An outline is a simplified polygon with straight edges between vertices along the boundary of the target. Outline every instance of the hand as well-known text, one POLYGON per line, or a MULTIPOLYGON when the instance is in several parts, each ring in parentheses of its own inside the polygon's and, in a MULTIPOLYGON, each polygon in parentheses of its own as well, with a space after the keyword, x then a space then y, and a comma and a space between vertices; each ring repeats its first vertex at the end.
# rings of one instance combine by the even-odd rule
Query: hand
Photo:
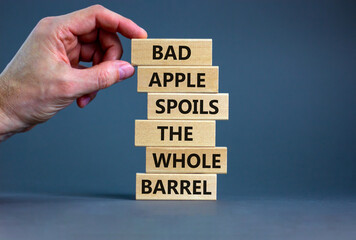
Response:
POLYGON ((98 90, 106 88, 134 74, 134 69, 129 63, 119 60, 123 52, 117 32, 128 38, 147 38, 147 33, 132 21, 99 5, 95 5, 88 8, 65 15, 56 17, 48 17, 41 20, 31 33, 15 56, 0 76, 0 141, 18 132, 27 131, 39 123, 45 122, 62 109, 66 107, 76 100, 79 107, 84 107, 95 97, 98 90), (92 62, 93 66, 88 68, 79 65, 79 61, 92 62))

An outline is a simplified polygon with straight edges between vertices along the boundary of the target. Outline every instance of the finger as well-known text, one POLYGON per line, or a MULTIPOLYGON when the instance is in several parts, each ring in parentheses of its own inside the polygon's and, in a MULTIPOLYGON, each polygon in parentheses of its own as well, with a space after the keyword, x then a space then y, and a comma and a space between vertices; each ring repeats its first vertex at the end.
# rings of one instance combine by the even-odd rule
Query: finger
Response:
POLYGON ((77 11, 67 15, 67 22, 66 24, 71 32, 75 35, 82 35, 87 34, 98 28, 101 28, 107 31, 114 33, 118 32, 128 38, 147 38, 147 34, 145 30, 140 27, 131 20, 122 16, 103 7, 99 5, 95 5, 90 7, 77 11))
POLYGON ((80 55, 79 60, 85 62, 93 62, 93 65, 96 65, 102 61, 104 54, 104 53, 100 44, 96 43, 88 43, 82 45, 80 51, 80 55))
POLYGON ((100 44, 96 43, 86 43, 81 45, 80 54, 80 61, 89 62, 93 61, 95 58, 94 66, 102 61, 117 60, 121 58, 123 51, 121 43, 119 38, 116 33, 112 33, 102 30, 100 30, 99 38, 100 44))
POLYGON ((105 53, 102 60, 103 61, 117 60, 121 58, 123 51, 123 50, 120 39, 116 33, 112 33, 104 30, 100 30, 99 37, 99 43, 100 41, 101 48, 105 53))
POLYGON ((101 63, 104 55, 104 53, 101 48, 100 45, 96 50, 94 54, 92 62, 93 62, 93 66, 98 64, 101 63))
POLYGON ((81 108, 83 108, 91 102, 96 96, 98 92, 99 91, 94 91, 96 92, 93 92, 89 94, 87 94, 81 97, 77 98, 77 105, 81 108))
POLYGON ((85 62, 91 62, 93 59, 93 57, 98 48, 100 48, 100 46, 96 43, 88 43, 86 44, 82 44, 81 46, 79 60, 85 62))
POLYGON ((132 65, 124 61, 118 60, 113 61, 106 61, 92 67, 85 69, 70 69, 70 78, 76 80, 73 85, 72 95, 77 98, 86 94, 106 88, 133 75, 134 73, 134 69, 132 65))
POLYGON ((98 37, 98 29, 94 29, 94 30, 86 34, 85 34, 78 36, 78 38, 79 42, 84 43, 92 43, 96 41, 98 37))
POLYGON ((81 49, 81 45, 79 44, 77 44, 74 48, 67 52, 67 55, 69 60, 72 67, 77 67, 79 63, 79 57, 81 49))

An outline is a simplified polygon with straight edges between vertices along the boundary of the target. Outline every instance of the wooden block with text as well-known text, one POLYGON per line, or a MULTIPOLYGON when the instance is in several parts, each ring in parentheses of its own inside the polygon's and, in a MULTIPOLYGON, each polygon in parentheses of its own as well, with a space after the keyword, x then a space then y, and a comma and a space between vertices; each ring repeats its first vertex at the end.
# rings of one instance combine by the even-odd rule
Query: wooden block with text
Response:
POLYGON ((217 192, 217 178, 216 174, 152 174, 136 173, 136 199, 139 200, 216 200, 217 192))
POLYGON ((227 174, 227 148, 225 147, 152 147, 146 147, 146 173, 202 173, 227 174))
POLYGON ((131 54, 131 63, 134 65, 153 65, 157 66, 162 65, 179 65, 202 66, 212 65, 212 39, 132 39, 131 54))
POLYGON ((203 146, 210 147, 215 146, 215 121, 207 120, 193 120, 189 121, 169 120, 135 120, 135 146, 196 146, 198 147, 203 146))
POLYGON ((223 120, 227 120, 229 112, 229 94, 200 94, 192 93, 188 94, 180 93, 148 93, 147 104, 148 102, 147 113, 147 119, 200 119, 223 120))
POLYGON ((219 68, 216 66, 139 66, 137 70, 137 92, 194 92, 201 93, 205 92, 210 93, 218 93, 218 82, 219 68))

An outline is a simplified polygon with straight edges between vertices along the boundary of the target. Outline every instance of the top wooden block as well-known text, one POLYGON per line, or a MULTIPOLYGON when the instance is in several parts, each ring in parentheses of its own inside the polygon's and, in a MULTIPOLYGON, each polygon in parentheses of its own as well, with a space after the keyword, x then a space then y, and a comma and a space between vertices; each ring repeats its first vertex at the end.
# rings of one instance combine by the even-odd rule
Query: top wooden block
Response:
POLYGON ((132 65, 171 65, 171 66, 178 65, 203 66, 212 66, 212 39, 132 39, 131 60, 132 65))

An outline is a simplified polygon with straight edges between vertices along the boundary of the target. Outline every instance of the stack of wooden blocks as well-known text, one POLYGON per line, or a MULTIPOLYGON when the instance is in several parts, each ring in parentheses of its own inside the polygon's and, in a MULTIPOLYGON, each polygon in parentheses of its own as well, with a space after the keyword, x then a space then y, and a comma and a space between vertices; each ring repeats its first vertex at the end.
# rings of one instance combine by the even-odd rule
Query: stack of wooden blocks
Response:
POLYGON ((218 82, 219 68, 212 65, 212 39, 132 39, 132 64, 138 67, 138 92, 147 92, 147 120, 135 120, 135 146, 146 146, 146 173, 136 173, 136 200, 217 200, 217 174, 227 174, 227 147, 215 147, 215 120, 228 120, 228 94, 218 94, 218 82))

